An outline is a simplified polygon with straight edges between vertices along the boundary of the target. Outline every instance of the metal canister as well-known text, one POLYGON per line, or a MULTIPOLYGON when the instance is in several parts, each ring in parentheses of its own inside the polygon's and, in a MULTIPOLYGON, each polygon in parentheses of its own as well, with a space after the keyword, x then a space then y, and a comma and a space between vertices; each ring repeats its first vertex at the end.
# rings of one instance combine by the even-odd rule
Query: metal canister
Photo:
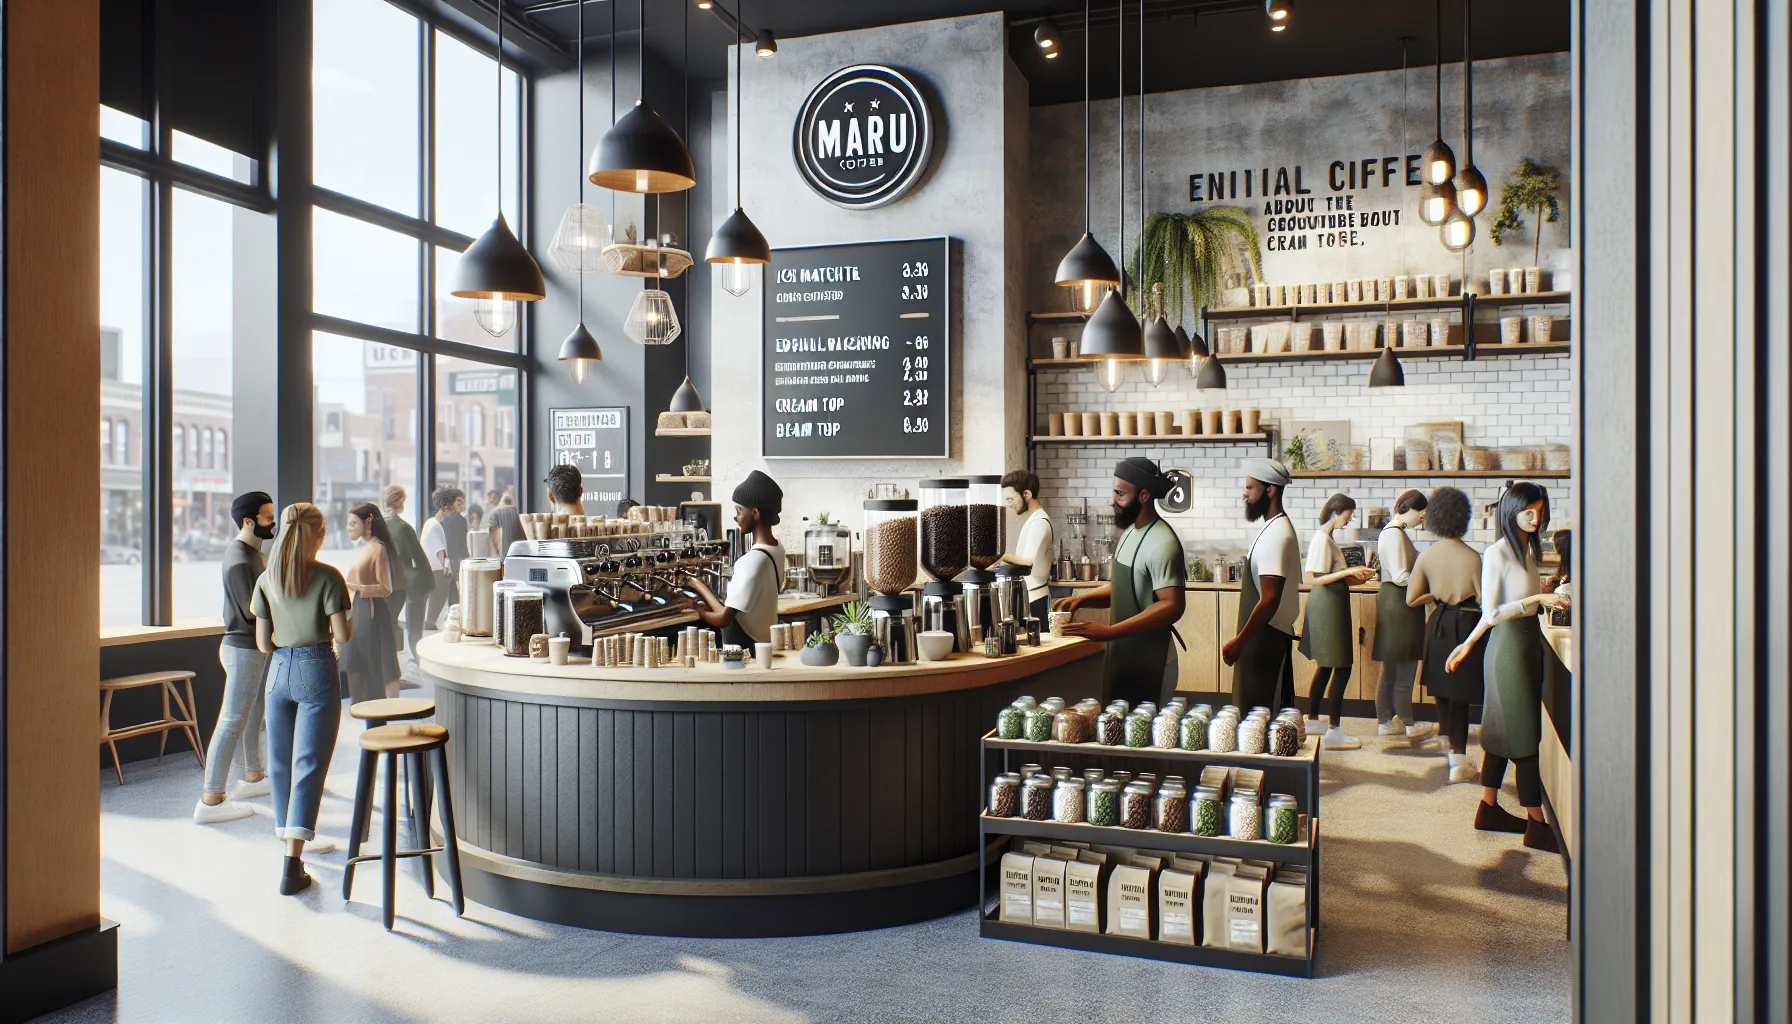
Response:
POLYGON ((493 637, 495 620, 492 585, 502 579, 502 564, 497 558, 467 558, 462 561, 459 572, 459 587, 461 614, 461 629, 464 636, 493 637))
POLYGON ((1000 649, 1000 654, 1011 655, 1017 653, 1017 630, 1016 623, 1011 619, 1005 619, 999 623, 1000 649))

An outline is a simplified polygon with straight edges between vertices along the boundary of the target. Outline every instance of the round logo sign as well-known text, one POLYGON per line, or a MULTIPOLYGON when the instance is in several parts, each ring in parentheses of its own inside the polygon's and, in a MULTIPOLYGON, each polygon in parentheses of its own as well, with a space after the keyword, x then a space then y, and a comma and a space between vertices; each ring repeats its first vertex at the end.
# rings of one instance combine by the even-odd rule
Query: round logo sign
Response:
POLYGON ((1175 469, 1164 471, 1171 484, 1170 492, 1158 500, 1158 507, 1165 511, 1179 513, 1188 511, 1192 501, 1192 478, 1186 471, 1175 469))
POLYGON ((841 69, 826 78, 807 97, 796 123, 793 142, 796 164, 809 187, 831 202, 850 209, 869 209, 896 201, 918 182, 928 166, 934 129, 927 103, 912 81, 901 73, 883 66, 859 65, 841 69))

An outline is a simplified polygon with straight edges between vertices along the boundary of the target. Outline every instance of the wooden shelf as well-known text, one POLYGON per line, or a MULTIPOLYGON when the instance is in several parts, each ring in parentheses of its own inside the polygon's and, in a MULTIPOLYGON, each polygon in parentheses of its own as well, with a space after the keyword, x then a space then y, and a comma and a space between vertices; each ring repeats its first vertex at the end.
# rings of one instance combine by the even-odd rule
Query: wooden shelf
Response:
POLYGON ((1296 304, 1276 306, 1207 308, 1202 311, 1203 317, 1210 320, 1256 319, 1283 319, 1315 314, 1368 313, 1395 311, 1455 310, 1461 308, 1464 300, 1461 295, 1439 298, 1410 298, 1404 300, 1332 303, 1296 304))
MULTIPOLYGON (((1371 362, 1378 358, 1382 349, 1361 350, 1283 352, 1269 353, 1224 353, 1219 356, 1226 366, 1267 363, 1346 362, 1354 361, 1371 362)), ((1567 355, 1572 352, 1572 342, 1564 340, 1544 343, 1523 343, 1512 345, 1483 343, 1476 346, 1475 361, 1488 358, 1543 357, 1567 355)), ((1452 359, 1468 362, 1466 345, 1448 345, 1407 348, 1395 347, 1394 354, 1402 361, 1410 359, 1452 359)), ((1029 360, 1029 370, 1068 370, 1095 365, 1103 359, 1079 358, 1038 358, 1029 360)))
POLYGON ((1057 840, 1168 850, 1174 852, 1272 861, 1283 864, 1306 866, 1311 863, 1312 842, 1304 814, 1297 843, 1284 845, 1262 840, 1244 840, 1223 836, 1207 837, 1190 834, 1098 826, 1085 823, 1066 824, 1053 821, 1035 821, 1022 818, 999 818, 985 813, 979 816, 983 833, 1028 836, 1057 840))
POLYGON ((1479 295, 1475 297, 1476 306, 1494 306, 1544 304, 1565 304, 1570 301, 1572 293, 1567 291, 1548 291, 1544 292, 1494 295, 1479 295))
MULTIPOLYGON (((1175 760, 1199 763, 1261 768, 1272 767, 1311 767, 1319 755, 1319 736, 1310 735, 1298 754, 1288 757, 1266 754, 1252 754, 1203 750, 1191 751, 1174 748, 1113 746, 1096 743, 1073 744, 1050 741, 1005 740, 996 738, 993 730, 982 739, 985 747, 992 750, 1010 750, 1051 754, 1070 754, 1158 760, 1175 760)), ((1138 835, 1133 830, 1119 830, 1138 835)))
POLYGON ((1090 314, 1073 312, 1066 312, 1027 313, 1028 320, 1033 323, 1064 322, 1086 322, 1090 314))
MULTIPOLYGON (((988 912, 982 918, 980 932, 982 937, 1202 966, 1306 978, 1316 976, 1316 955, 1311 959, 1299 957, 1166 942, 1132 937, 1046 928, 1000 921, 996 912, 988 912)), ((1316 952, 1317 930, 1311 929, 1309 942, 1316 952)))
POLYGON ((1123 443, 1137 445, 1223 444, 1238 443, 1266 443, 1270 435, 1263 433, 1248 434, 1186 435, 1181 434, 1159 435, 1096 436, 1036 435, 1032 437, 1033 443, 1055 445, 1091 445, 1123 443))
POLYGON ((712 432, 710 428, 655 428, 655 437, 710 437, 712 432))
POLYGON ((1303 470, 1291 472, 1291 477, 1307 479, 1514 479, 1565 479, 1571 477, 1571 472, 1564 470, 1488 470, 1472 471, 1468 470, 1450 471, 1435 470, 1329 471, 1313 471, 1303 470))
POLYGON ((657 474, 655 480, 659 483, 710 483, 714 479, 710 476, 680 476, 665 474, 657 474))

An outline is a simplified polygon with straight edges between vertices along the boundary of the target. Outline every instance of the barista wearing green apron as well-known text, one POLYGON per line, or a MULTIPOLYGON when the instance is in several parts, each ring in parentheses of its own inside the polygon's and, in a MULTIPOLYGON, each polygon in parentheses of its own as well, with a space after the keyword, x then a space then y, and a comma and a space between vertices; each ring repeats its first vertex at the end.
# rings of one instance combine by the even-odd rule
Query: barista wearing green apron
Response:
POLYGON ((1107 643, 1103 671, 1103 701, 1122 699, 1132 706, 1147 701, 1163 703, 1174 689, 1178 667, 1171 644, 1175 625, 1185 610, 1185 564, 1180 539, 1155 508, 1156 497, 1170 491, 1170 482, 1152 461, 1139 456, 1122 460, 1114 470, 1112 501, 1116 524, 1125 528, 1115 547, 1109 583, 1059 602, 1058 609, 1073 612, 1085 604, 1110 606, 1109 624, 1073 621, 1064 625, 1063 634, 1107 643))
POLYGON ((1279 460, 1252 457, 1244 462, 1245 487, 1244 499, 1247 521, 1266 523, 1253 542, 1241 580, 1237 634, 1221 648, 1223 661, 1233 667, 1233 703, 1241 708, 1282 706, 1293 699, 1292 659, 1295 623, 1299 614, 1299 586, 1304 569, 1293 526, 1283 508, 1283 490, 1293 481, 1287 469, 1279 460))

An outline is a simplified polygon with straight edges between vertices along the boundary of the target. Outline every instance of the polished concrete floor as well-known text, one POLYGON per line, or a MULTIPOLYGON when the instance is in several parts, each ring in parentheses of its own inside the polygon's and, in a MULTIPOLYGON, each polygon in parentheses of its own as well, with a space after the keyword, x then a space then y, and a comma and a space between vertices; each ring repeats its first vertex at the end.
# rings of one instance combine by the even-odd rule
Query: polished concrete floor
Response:
MULTIPOLYGON (((358 874, 354 903, 341 901, 341 851, 310 863, 319 884, 295 899, 275 892, 281 858, 265 797, 254 817, 207 827, 190 822, 201 776, 190 754, 127 767, 127 786, 103 776, 103 913, 121 924, 119 989, 42 1020, 60 1022, 522 1022, 526 1021, 895 1022, 1286 1020, 1301 1016, 1330 1022, 1567 1021, 1571 1016, 1571 948, 1565 937, 1565 874, 1560 858, 1523 849, 1516 836, 1475 833, 1469 826, 1479 786, 1445 785, 1442 758, 1393 749, 1369 738, 1361 751, 1327 753, 1323 796, 1326 843, 1320 979, 1285 979, 980 939, 972 911, 908 927, 845 935, 771 940, 694 940, 631 936, 546 925, 472 904, 461 920, 442 899, 427 901, 412 872, 400 871, 398 931, 381 927, 377 866, 358 874)), ((321 832, 341 840, 349 817, 355 759, 346 715, 323 809, 321 832)), ((1374 735, 1373 722, 1352 721, 1357 735, 1374 735)))

